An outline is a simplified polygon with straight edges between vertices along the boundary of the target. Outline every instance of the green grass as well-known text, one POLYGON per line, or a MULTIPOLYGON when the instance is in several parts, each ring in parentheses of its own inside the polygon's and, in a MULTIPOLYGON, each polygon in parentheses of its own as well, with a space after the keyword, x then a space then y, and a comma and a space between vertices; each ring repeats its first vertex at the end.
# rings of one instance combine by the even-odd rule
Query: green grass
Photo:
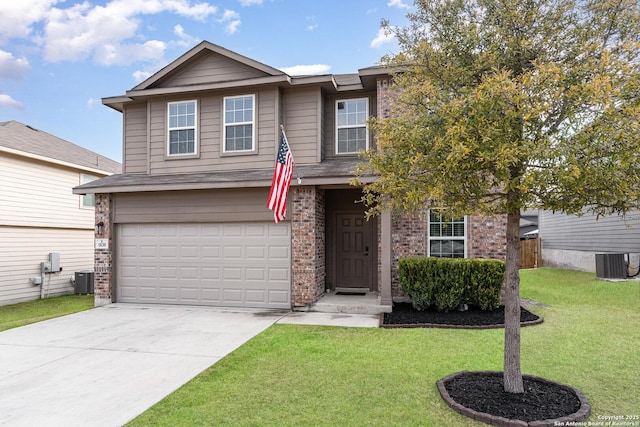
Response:
POLYGON ((0 306, 0 331, 9 329, 77 312, 86 310, 94 307, 94 295, 70 295, 65 296, 49 298, 26 302, 3 306, 0 306))
MULTIPOLYGON (((502 370, 503 330, 384 329, 346 328, 287 325, 274 325, 206 371, 133 421, 132 426, 160 425, 171 426, 212 425, 219 426, 454 426, 479 426, 484 425, 455 413, 444 404, 437 391, 435 382, 446 375, 463 370, 502 370)), ((612 283, 595 280, 593 274, 546 269, 522 270, 522 296, 546 303, 551 307, 531 309, 546 317, 543 325, 522 328, 522 372, 573 385, 582 390, 592 405, 592 421, 599 415, 636 415, 640 406, 640 386, 637 379, 640 366, 640 284, 636 282, 612 283)))

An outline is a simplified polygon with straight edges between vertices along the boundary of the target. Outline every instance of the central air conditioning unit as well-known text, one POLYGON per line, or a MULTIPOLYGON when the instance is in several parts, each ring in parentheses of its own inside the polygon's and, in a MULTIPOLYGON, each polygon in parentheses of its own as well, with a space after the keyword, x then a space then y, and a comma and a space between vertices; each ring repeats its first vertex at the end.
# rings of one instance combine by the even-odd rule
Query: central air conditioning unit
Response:
POLYGON ((596 275, 598 278, 609 279, 627 279, 627 267, 625 259, 625 254, 596 254, 596 275))

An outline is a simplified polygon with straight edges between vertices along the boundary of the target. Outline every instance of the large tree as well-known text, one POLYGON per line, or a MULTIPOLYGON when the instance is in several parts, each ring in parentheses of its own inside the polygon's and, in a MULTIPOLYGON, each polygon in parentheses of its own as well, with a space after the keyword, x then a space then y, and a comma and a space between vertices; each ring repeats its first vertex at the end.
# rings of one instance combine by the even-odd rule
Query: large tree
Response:
POLYGON ((520 366, 519 231, 520 211, 532 207, 568 213, 623 214, 638 207, 640 188, 640 31, 640 14, 637 0, 416 0, 416 12, 408 15, 411 24, 401 29, 383 25, 398 36, 400 52, 383 58, 382 64, 392 69, 396 99, 388 117, 371 120, 378 147, 367 152, 357 174, 379 174, 379 180, 364 187, 370 215, 387 209, 420 210, 427 206, 442 209, 445 215, 481 214, 506 216, 505 342, 504 383, 506 392, 524 392, 520 366))

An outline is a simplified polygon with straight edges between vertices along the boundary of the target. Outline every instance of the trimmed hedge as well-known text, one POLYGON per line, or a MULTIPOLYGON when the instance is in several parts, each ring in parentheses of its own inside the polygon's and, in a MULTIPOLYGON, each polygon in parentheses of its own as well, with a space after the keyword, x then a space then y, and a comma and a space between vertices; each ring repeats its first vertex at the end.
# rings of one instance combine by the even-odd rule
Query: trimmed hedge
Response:
POLYGON ((500 295, 505 273, 505 263, 499 260, 479 259, 455 259, 449 258, 421 257, 419 258, 404 258, 399 260, 399 271, 400 283, 403 290, 410 298, 416 310, 425 310, 434 304, 438 311, 447 311, 455 309, 462 304, 475 305, 486 311, 497 308, 500 303, 500 295))

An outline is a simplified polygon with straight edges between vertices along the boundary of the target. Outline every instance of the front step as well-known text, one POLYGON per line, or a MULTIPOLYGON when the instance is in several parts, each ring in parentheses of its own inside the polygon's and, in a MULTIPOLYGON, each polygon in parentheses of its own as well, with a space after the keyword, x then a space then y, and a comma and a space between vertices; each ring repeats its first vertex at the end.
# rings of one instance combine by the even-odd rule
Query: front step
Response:
POLYGON ((366 314, 373 315, 392 311, 392 306, 380 305, 378 295, 374 292, 368 292, 364 295, 360 294, 337 294, 332 292, 326 294, 311 306, 302 308, 297 310, 304 311, 330 313, 357 314, 366 314))

